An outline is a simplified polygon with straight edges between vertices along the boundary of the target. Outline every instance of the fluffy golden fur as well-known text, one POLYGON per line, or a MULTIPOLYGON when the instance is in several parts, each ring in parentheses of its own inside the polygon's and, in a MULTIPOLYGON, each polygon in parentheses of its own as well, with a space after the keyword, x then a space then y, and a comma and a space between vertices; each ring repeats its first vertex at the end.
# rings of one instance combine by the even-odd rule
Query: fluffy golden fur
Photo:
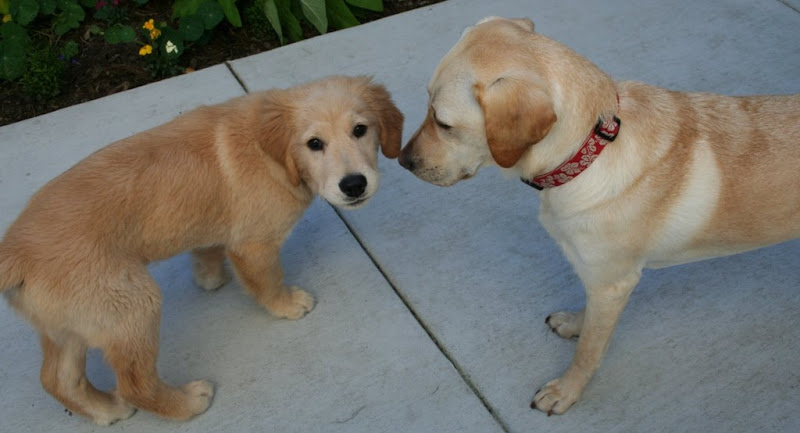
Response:
POLYGON ((589 61, 556 41, 535 33, 532 21, 525 19, 508 20, 490 17, 467 30, 438 66, 429 84, 429 115, 401 153, 400 163, 422 179, 445 187, 472 176, 482 166, 496 164, 528 180, 555 169, 577 152, 598 121, 616 115, 622 120, 619 135, 585 171, 566 184, 540 192, 540 221, 561 247, 585 286, 588 303, 582 312, 558 312, 548 316, 547 323, 562 337, 580 336, 573 361, 563 376, 545 385, 535 396, 532 406, 551 414, 561 414, 574 404, 600 364, 620 314, 645 267, 660 267, 743 251, 800 237, 800 145, 800 95, 731 97, 707 93, 679 93, 636 82, 616 82, 589 61))
POLYGON ((400 150, 403 118, 383 86, 371 83, 369 78, 333 77, 286 90, 271 90, 237 98, 222 104, 200 108, 165 124, 100 149, 38 190, 0 243, 0 286, 12 307, 40 332, 44 358, 40 378, 45 389, 72 411, 103 425, 132 416, 135 407, 181 421, 207 410, 213 395, 213 385, 200 379, 178 388, 163 383, 156 371, 161 298, 159 288, 148 272, 145 264, 193 249, 195 279, 200 286, 212 290, 227 282, 223 264, 226 254, 246 290, 274 316, 297 320, 313 308, 313 296, 298 288, 284 286, 279 256, 281 245, 316 194, 343 208, 354 208, 368 200, 378 187, 377 154, 379 146, 387 157, 396 157, 400 150), (117 387, 111 394, 94 389, 85 376, 85 355, 88 347, 100 348, 117 376, 117 387))

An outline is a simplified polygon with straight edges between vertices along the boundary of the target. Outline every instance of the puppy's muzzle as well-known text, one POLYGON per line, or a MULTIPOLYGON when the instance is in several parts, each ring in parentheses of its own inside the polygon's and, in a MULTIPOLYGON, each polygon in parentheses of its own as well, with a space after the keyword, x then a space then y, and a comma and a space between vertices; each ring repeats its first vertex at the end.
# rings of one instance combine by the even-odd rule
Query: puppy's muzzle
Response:
POLYGON ((364 193, 367 186, 367 181, 366 177, 360 174, 351 174, 346 176, 340 181, 339 186, 340 190, 349 198, 360 198, 364 193))

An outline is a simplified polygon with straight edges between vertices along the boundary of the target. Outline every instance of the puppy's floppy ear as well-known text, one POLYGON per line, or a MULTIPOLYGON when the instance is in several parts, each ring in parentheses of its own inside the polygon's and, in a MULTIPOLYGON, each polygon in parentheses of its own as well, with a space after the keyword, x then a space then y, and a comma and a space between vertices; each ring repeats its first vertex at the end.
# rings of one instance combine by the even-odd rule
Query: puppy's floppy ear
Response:
POLYGON ((529 80, 513 77, 504 77, 496 80, 487 86, 477 83, 473 85, 473 92, 476 100, 483 110, 487 141, 493 158, 498 165, 505 168, 515 165, 527 149, 545 137, 557 119, 550 96, 541 87, 529 80))
POLYGON ((288 179, 293 186, 299 186, 301 181, 298 169, 293 154, 291 145, 296 138, 296 131, 293 110, 281 91, 273 90, 266 94, 263 102, 260 128, 259 145, 263 152, 277 162, 282 164, 286 170, 288 179))
POLYGON ((370 84, 367 88, 365 97, 370 110, 376 114, 380 125, 380 140, 382 153, 388 158, 395 158, 399 156, 401 145, 404 116, 394 104, 389 93, 384 86, 377 84, 370 84))

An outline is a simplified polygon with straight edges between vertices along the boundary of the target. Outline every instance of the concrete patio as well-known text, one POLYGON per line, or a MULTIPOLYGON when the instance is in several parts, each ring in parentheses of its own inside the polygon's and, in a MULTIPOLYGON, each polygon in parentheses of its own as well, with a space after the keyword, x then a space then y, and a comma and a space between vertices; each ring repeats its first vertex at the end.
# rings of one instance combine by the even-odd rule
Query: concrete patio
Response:
MULTIPOLYGON (((584 290, 557 247, 537 221, 538 201, 534 190, 494 169, 485 169, 475 179, 444 189, 419 181, 392 160, 381 159, 381 190, 364 209, 344 213, 317 199, 282 250, 287 281, 313 293, 319 304, 305 319, 295 322, 272 318, 245 294, 237 281, 209 294, 194 286, 187 254, 150 266, 164 293, 159 371, 165 380, 177 384, 202 377, 213 381, 217 391, 209 411, 186 423, 174 423, 143 412, 105 429, 77 416, 70 417, 39 385, 40 350, 35 333, 2 302, 0 306, 0 432, 332 432, 798 432, 800 424, 800 240, 740 255, 646 272, 622 318, 604 363, 579 402, 563 416, 549 417, 528 407, 536 389, 566 369, 576 344, 550 333, 543 320, 551 311, 582 307, 584 290)), ((631 79, 680 90, 701 90, 737 95, 760 93, 800 93, 800 0, 645 0, 637 1, 449 0, 449 1, 121 93, 0 128, 0 231, 8 227, 37 188, 99 147, 164 122, 199 105, 217 103, 249 91, 289 86, 331 74, 370 74, 388 87, 406 117, 405 138, 411 135, 426 113, 426 85, 438 61, 458 39, 462 30, 486 15, 531 17, 538 31, 564 42, 620 80, 631 79)), ((114 377, 98 352, 90 353, 89 378, 101 389, 114 387, 114 377)))

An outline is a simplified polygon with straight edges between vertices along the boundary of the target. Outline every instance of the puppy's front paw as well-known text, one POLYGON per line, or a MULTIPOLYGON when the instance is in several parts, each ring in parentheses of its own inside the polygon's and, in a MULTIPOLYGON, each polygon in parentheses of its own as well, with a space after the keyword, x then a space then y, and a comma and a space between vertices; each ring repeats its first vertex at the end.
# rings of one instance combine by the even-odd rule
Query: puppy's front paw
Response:
POLYGON ((313 309, 314 305, 314 300, 312 295, 305 291, 297 287, 290 287, 287 291, 272 300, 266 307, 276 317, 294 320, 300 319, 313 309))
POLYGON ((555 414, 562 414, 568 410, 580 397, 582 390, 576 387, 571 386, 561 378, 549 382, 541 390, 537 392, 531 405, 531 409, 537 409, 548 414, 548 416, 555 414))
POLYGON ((547 316, 545 323, 549 325, 553 332, 564 338, 568 338, 577 337, 580 333, 583 324, 584 312, 582 311, 578 312, 562 311, 547 316))
POLYGON ((187 383, 180 388, 184 392, 185 398, 185 403, 187 411, 193 416, 205 412, 210 405, 214 394, 214 389, 213 384, 205 380, 198 380, 187 383))

